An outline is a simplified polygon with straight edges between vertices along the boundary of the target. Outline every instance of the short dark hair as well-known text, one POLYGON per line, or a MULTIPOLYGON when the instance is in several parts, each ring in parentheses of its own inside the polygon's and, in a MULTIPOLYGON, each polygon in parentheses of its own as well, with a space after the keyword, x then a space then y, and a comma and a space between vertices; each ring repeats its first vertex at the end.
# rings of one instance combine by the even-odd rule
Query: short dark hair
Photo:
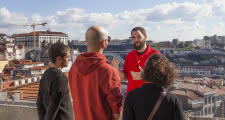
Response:
POLYGON ((143 73, 142 76, 145 81, 152 82, 152 83, 162 87, 167 88, 172 85, 173 82, 177 76, 176 70, 174 64, 170 63, 168 59, 164 56, 160 54, 153 54, 148 60, 143 73))
POLYGON ((142 27, 135 27, 131 30, 131 34, 132 36, 132 32, 136 31, 140 31, 146 38, 147 36, 146 30, 142 27))
POLYGON ((69 48, 68 46, 59 41, 57 42, 52 45, 51 46, 48 52, 49 53, 49 57, 52 63, 56 63, 56 59, 59 55, 63 60, 64 56, 66 56, 67 52, 68 52, 69 48))

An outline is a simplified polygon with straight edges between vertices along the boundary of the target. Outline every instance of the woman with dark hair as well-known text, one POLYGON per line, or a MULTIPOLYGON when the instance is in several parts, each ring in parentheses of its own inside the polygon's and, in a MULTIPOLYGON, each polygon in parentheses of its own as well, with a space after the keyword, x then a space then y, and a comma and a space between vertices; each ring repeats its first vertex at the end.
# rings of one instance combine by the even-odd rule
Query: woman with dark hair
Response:
POLYGON ((166 57, 162 55, 158 54, 153 54, 149 59, 146 64, 142 77, 147 83, 145 84, 141 87, 129 92, 125 101, 123 115, 123 120, 184 120, 182 107, 177 97, 174 95, 166 92, 166 89, 171 86, 177 74, 175 68, 172 63, 170 63, 166 57))

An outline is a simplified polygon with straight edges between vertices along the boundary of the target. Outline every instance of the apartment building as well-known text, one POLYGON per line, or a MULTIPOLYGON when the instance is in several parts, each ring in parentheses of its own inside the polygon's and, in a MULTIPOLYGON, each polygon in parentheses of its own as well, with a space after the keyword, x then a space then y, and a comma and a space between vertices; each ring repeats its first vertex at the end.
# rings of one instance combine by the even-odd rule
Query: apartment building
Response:
POLYGON ((177 95, 181 102, 185 112, 189 114, 190 116, 201 117, 213 117, 219 113, 221 114, 221 111, 225 110, 221 108, 225 100, 225 92, 223 79, 219 79, 201 78, 192 78, 188 77, 190 78, 184 78, 184 80, 178 81, 177 80, 175 84, 173 90, 171 90, 172 93, 177 95))
POLYGON ((41 48, 41 43, 44 41, 48 43, 55 43, 60 40, 62 42, 67 45, 68 43, 68 35, 66 33, 60 32, 55 32, 47 30, 48 31, 36 31, 35 34, 33 32, 27 33, 17 34, 15 37, 15 41, 16 45, 21 45, 21 44, 25 46, 25 49, 29 49, 30 50, 36 48, 41 48))
POLYGON ((196 75, 203 76, 207 76, 211 75, 212 67, 208 66, 178 66, 178 70, 177 68, 178 73, 186 75, 196 75))

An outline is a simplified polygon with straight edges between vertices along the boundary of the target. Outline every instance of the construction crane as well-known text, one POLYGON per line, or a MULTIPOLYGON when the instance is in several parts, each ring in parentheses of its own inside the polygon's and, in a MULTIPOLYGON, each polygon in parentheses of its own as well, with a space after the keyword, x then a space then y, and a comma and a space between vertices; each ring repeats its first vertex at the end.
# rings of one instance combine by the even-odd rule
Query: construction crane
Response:
POLYGON ((36 24, 36 23, 31 24, 19 25, 15 25, 18 26, 23 26, 24 27, 29 26, 33 28, 33 43, 34 41, 33 47, 36 48, 36 44, 35 33, 35 27, 38 26, 44 26, 48 23, 45 22, 43 23, 36 24))
POLYGON ((41 25, 41 26, 45 26, 47 23, 46 22, 44 23, 36 24, 34 23, 30 25, 25 25, 28 26, 29 26, 33 28, 33 39, 34 45, 33 43, 34 46, 32 47, 36 48, 36 44, 35 33, 35 27, 41 25))

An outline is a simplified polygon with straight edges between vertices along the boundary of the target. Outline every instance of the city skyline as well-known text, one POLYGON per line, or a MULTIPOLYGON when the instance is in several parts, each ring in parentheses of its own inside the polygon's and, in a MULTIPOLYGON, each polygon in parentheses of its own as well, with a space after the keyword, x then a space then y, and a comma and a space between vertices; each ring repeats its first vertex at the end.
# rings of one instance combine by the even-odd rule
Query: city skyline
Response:
POLYGON ((49 30, 64 32, 69 35, 69 39, 84 40, 84 34, 89 26, 97 24, 105 27, 109 32, 113 39, 127 39, 130 35, 130 30, 135 26, 141 26, 147 29, 150 39, 157 42, 162 41, 170 41, 174 38, 187 41, 187 40, 200 39, 206 35, 211 36, 215 34, 220 35, 225 35, 225 0, 201 0, 197 1, 191 0, 156 0, 127 1, 129 0, 121 1, 109 1, 107 2, 102 0, 94 1, 86 0, 80 1, 64 0, 66 1, 58 0, 54 1, 50 0, 42 1, 34 1, 23 0, 19 1, 7 0, 0 0, 0 33, 12 34, 15 33, 31 32, 33 28, 20 26, 18 25, 47 22, 49 24, 44 27, 36 27, 36 31, 51 29, 49 30))

